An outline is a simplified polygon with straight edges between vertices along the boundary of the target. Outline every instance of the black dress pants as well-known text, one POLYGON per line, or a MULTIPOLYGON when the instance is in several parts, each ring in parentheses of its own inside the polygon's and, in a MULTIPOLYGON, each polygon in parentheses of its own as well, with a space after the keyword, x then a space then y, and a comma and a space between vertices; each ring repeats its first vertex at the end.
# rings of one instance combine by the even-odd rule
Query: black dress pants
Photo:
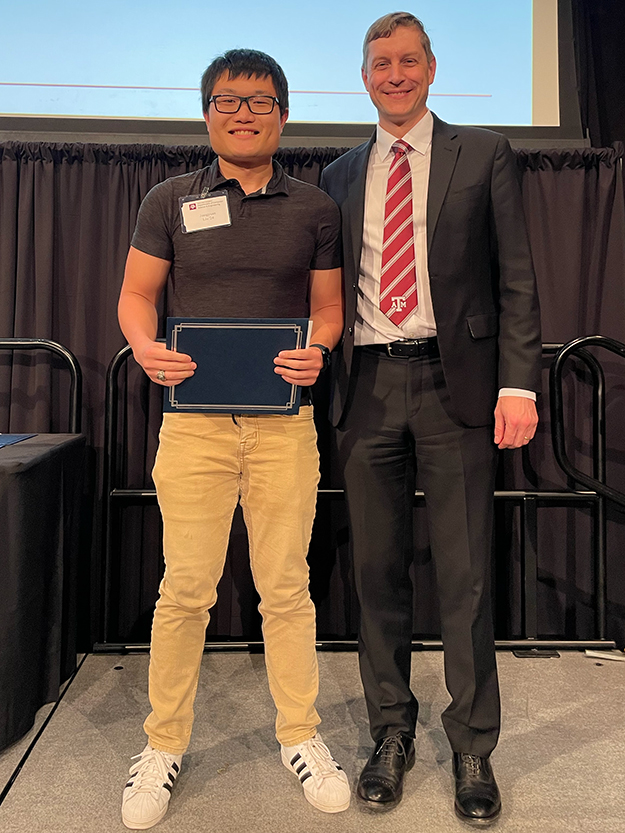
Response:
POLYGON ((440 609, 446 683, 452 701, 441 718, 453 751, 488 756, 498 741, 500 708, 490 596, 490 570, 496 454, 492 426, 466 428, 453 413, 439 358, 393 358, 364 348, 356 348, 354 359, 357 378, 345 422, 337 435, 346 484, 356 587, 361 609, 359 644, 360 667, 373 740, 401 731, 414 735, 419 705, 409 686, 413 616, 413 590, 408 568, 412 560, 412 523, 416 468, 425 494, 431 550, 435 566, 440 609))

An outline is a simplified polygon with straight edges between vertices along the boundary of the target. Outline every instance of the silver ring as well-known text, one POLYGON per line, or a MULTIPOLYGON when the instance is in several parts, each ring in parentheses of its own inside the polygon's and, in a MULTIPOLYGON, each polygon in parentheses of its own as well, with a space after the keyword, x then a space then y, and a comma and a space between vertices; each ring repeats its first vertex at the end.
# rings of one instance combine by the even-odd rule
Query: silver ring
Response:
POLYGON ((165 371, 161 369, 157 372, 156 377, 160 382, 165 382, 166 378, 165 371))

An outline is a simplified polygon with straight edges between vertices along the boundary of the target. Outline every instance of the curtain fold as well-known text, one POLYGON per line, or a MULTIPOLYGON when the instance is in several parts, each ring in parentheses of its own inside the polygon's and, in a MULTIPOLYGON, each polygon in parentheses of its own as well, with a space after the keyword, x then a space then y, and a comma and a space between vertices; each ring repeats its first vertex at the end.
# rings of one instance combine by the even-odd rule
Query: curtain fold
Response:
POLYGON ((625 141, 625 54, 622 44, 622 34, 625 29, 625 4, 620 0, 572 0, 573 23, 578 93, 582 125, 592 144, 598 146, 611 144, 616 140, 625 141))
POLYGON ((625 147, 622 142, 615 142, 612 147, 602 148, 579 148, 551 149, 546 151, 541 149, 519 149, 515 151, 520 171, 528 171, 550 170, 554 171, 571 170, 597 170, 603 167, 612 168, 621 164, 625 151, 625 147))
MULTIPOLYGON (((0 336, 39 337, 57 340, 76 353, 84 373, 83 427, 95 460, 93 506, 95 521, 90 553, 83 553, 82 579, 84 645, 99 636, 97 625, 102 531, 100 525, 105 376, 110 359, 125 343, 116 320, 116 306, 139 203, 155 183, 211 163, 213 156, 208 146, 106 145, 8 142, 0 145, 0 336)), ((623 144, 606 148, 522 150, 516 152, 541 301, 544 342, 564 342, 581 335, 600 333, 625 342, 625 204, 623 194, 623 144)), ((588 562, 588 520, 582 511, 541 509, 539 556, 541 560, 541 633, 588 637, 591 629, 592 571, 588 562)), ((133 642, 149 638, 149 622, 162 568, 158 511, 135 506, 124 513, 113 564, 112 641, 133 642)), ((67 424, 67 383, 54 360, 17 351, 13 356, 0 352, 0 431, 64 431, 67 424)), ((329 636, 354 635, 358 611, 350 585, 345 513, 340 501, 321 505, 311 548, 311 584, 318 607, 319 634, 329 636)), ((131 359, 120 383, 120 414, 124 437, 120 451, 126 487, 149 487, 160 422, 160 391, 149 385, 131 359)), ((230 559, 209 631, 213 636, 260 637, 253 587, 247 564, 245 528, 237 521, 230 543, 230 559)), ((502 454, 501 484, 511 488, 564 486, 564 480, 554 462, 550 444, 548 394, 540 402, 541 432, 525 454, 502 454)), ((600 355, 607 373, 609 483, 625 490, 625 441, 619 431, 625 417, 624 366, 610 355, 600 355)), ((498 634, 503 637, 518 634, 520 616, 518 603, 519 571, 516 537, 508 525, 498 536, 498 596, 498 634)), ((415 576, 416 626, 422 634, 438 632, 433 572, 423 531, 424 510, 417 510, 415 576)), ((622 516, 611 510, 609 531, 610 637, 625 640, 625 561, 620 556, 625 540, 622 516)), ((579 394, 569 416, 575 463, 589 471, 588 402, 584 373, 572 370, 566 375, 567 394, 579 394)), ((276 156, 289 174, 317 185, 323 168, 346 150, 332 148, 284 148, 276 156)), ((315 393, 322 458, 322 486, 339 488, 342 482, 332 453, 332 434, 325 418, 328 390, 322 382, 315 393)))

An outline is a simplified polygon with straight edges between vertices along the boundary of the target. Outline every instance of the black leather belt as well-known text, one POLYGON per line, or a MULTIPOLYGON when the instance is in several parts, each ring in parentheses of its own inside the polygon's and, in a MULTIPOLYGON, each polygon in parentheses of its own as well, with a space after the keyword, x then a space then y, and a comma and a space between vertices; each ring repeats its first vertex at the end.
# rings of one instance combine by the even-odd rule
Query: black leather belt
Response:
POLYGON ((439 357, 440 353, 436 336, 428 338, 412 339, 400 340, 384 344, 373 344, 364 346, 364 349, 382 353, 395 358, 410 358, 439 357))

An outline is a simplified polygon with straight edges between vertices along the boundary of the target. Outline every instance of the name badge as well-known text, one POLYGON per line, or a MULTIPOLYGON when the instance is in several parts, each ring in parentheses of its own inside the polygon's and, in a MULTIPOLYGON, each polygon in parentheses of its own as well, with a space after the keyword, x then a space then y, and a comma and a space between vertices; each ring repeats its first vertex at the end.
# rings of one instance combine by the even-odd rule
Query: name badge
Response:
POLYGON ((231 225, 231 221, 226 191, 212 192, 210 196, 189 196, 179 198, 181 215, 182 233, 189 233, 214 228, 231 225))

